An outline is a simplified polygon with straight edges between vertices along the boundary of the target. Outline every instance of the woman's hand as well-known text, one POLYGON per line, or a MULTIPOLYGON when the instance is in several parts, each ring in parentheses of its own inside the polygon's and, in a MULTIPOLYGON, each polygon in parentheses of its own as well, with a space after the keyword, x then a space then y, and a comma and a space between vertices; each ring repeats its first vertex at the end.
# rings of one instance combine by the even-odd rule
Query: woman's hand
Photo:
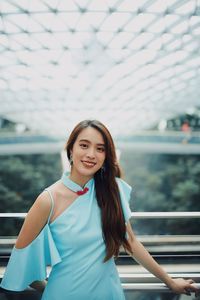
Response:
POLYGON ((132 251, 132 253, 130 253, 137 262, 139 263, 155 276, 161 280, 164 283, 175 293, 179 294, 183 294, 190 295, 192 291, 193 292, 194 292, 196 296, 200 294, 200 290, 196 285, 195 287, 195 282, 191 279, 186 280, 182 278, 174 279, 169 276, 165 271, 153 258, 144 247, 141 243, 136 237, 129 220, 127 223, 127 225, 128 241, 131 247, 132 251))
POLYGON ((169 287, 170 288, 172 289, 174 293, 181 294, 191 295, 191 292, 194 292, 196 297, 197 296, 198 296, 200 292, 200 289, 195 286, 195 282, 191 279, 188 279, 186 280, 182 278, 178 278, 176 279, 172 279, 172 281, 169 287))
POLYGON ((30 284, 30 288, 31 287, 41 293, 43 293, 47 283, 47 281, 45 280, 41 281, 35 281, 30 284))

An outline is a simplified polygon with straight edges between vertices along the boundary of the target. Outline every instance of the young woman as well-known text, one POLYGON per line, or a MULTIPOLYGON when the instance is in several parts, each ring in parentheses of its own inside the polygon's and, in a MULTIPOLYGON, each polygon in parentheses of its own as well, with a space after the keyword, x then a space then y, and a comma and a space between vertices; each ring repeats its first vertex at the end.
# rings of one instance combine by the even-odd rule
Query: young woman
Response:
POLYGON ((79 123, 72 132, 66 146, 67 155, 71 165, 70 174, 64 173, 60 179, 41 193, 29 211, 12 252, 1 286, 6 289, 18 291, 24 289, 29 285, 43 292, 42 300, 125 300, 119 277, 113 258, 118 255, 120 246, 124 247, 126 251, 176 293, 188 294, 193 291, 197 294, 197 289, 193 284, 193 280, 173 279, 158 265, 137 239, 129 222, 131 213, 128 202, 130 198, 131 187, 120 178, 120 171, 112 138, 107 128, 97 120, 86 120, 79 123), (46 267, 49 263, 53 267, 46 282, 46 267))

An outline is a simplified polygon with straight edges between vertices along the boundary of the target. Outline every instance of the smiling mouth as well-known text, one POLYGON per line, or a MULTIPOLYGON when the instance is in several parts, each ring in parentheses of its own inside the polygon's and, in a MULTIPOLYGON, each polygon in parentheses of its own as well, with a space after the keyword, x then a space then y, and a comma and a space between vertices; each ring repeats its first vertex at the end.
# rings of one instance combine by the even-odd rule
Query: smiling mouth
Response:
POLYGON ((92 167, 96 165, 96 163, 88 161, 80 161, 85 165, 83 166, 92 167))

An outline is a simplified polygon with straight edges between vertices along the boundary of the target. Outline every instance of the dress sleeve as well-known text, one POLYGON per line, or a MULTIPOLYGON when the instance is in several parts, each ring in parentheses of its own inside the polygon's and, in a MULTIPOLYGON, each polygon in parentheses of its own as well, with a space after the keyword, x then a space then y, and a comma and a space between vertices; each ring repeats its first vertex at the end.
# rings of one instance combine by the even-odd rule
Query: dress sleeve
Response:
POLYGON ((129 204, 131 196, 132 188, 132 187, 123 180, 120 178, 116 178, 118 184, 120 195, 122 207, 123 212, 126 224, 131 217, 131 210, 129 204))
POLYGON ((57 249, 50 230, 48 222, 43 228, 37 237, 27 246, 19 249, 14 246, 11 253, 9 261, 0 286, 1 288, 14 291, 21 291, 26 289, 33 281, 46 279, 47 275, 47 271, 46 269, 47 265, 53 266, 58 263, 61 262, 61 258, 57 249))

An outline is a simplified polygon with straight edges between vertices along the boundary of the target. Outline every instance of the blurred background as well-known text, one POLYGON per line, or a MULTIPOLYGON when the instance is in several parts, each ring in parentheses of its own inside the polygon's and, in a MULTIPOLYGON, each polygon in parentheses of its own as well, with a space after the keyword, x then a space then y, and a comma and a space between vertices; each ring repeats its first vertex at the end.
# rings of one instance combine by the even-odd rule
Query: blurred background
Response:
MULTIPOLYGON (((70 132, 77 123, 85 119, 98 119, 106 125, 113 136, 125 179, 133 188, 130 204, 133 214, 132 223, 136 232, 147 245, 154 235, 156 247, 160 247, 162 238, 176 238, 172 242, 166 239, 162 248, 149 248, 152 253, 161 253, 172 258, 172 251, 176 257, 179 250, 184 257, 193 257, 193 266, 199 266, 200 244, 200 217, 192 213, 200 211, 200 40, 200 0, 140 0, 133 1, 123 0, 69 0, 65 1, 55 0, 0 0, 0 174, 0 220, 1 252, 3 258, 5 241, 9 237, 16 238, 24 219, 9 216, 3 213, 26 213, 42 190, 49 185, 58 180, 67 164, 63 149, 70 132), (162 218, 134 217, 134 213, 141 212, 188 212, 184 217, 162 218), (171 242, 171 248, 166 248, 171 242)), ((155 294, 151 297, 140 291, 135 297, 127 292, 127 299, 176 299, 170 294, 155 294)), ((190 273, 194 274, 194 269, 190 268, 190 273)), ((181 264, 185 262, 182 255, 181 264)))

